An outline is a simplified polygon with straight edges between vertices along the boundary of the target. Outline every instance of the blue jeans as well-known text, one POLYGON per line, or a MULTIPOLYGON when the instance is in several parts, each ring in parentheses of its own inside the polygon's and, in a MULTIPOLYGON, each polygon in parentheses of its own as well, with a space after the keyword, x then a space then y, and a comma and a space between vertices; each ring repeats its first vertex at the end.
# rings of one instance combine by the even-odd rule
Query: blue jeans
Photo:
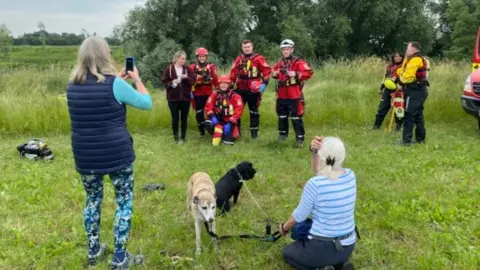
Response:
MULTIPOLYGON (((117 205, 114 222, 114 228, 115 252, 126 251, 126 245, 128 241, 131 224, 132 212, 133 195, 134 177, 133 164, 125 168, 116 172, 109 174, 115 190, 115 198, 117 205)), ((104 175, 81 175, 81 179, 83 183, 87 196, 84 211, 84 223, 87 236, 89 253, 91 255, 96 254, 100 247, 100 239, 99 234, 100 230, 101 206, 103 199, 103 183, 104 175)))

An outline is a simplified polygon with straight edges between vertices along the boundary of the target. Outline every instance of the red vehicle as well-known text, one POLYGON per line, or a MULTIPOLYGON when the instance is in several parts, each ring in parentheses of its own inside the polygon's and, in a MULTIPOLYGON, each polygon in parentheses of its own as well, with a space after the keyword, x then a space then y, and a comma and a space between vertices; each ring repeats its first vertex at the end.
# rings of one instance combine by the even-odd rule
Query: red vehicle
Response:
POLYGON ((478 127, 480 130, 480 26, 477 32, 472 59, 472 73, 467 77, 463 91, 461 99, 462 106, 465 112, 473 116, 477 119, 478 123, 478 127))

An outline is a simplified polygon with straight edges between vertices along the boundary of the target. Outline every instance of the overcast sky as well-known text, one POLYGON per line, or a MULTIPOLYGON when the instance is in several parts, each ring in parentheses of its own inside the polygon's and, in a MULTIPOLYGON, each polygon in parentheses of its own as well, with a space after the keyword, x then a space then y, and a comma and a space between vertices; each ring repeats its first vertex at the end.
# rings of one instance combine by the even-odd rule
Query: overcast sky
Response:
POLYGON ((114 26, 123 22, 126 14, 137 5, 142 5, 146 0, 0 0, 0 24, 5 24, 10 31, 16 36, 38 30, 37 26, 39 21, 43 22, 48 32, 67 32, 80 34, 82 28, 86 29, 90 34, 97 33, 97 35, 106 36, 110 35, 114 26))

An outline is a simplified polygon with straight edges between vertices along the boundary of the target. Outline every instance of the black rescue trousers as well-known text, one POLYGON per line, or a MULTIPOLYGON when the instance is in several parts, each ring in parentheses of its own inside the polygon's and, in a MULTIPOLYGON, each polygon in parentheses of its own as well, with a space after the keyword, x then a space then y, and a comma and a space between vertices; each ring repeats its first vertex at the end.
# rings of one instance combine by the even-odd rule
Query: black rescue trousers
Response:
POLYGON ((205 131, 204 122, 205 121, 204 114, 204 108, 208 99, 209 95, 202 95, 198 96, 194 96, 195 105, 196 117, 197 125, 201 136, 205 135, 205 131))
POLYGON ((277 99, 276 103, 276 107, 278 118, 278 129, 280 138, 285 139, 289 136, 289 128, 288 117, 291 117, 292 124, 296 137, 297 142, 304 142, 305 130, 302 115, 298 115, 299 106, 303 106, 298 99, 277 99))
MULTIPOLYGON (((380 103, 378 107, 378 112, 377 110, 376 118, 374 124, 374 129, 379 129, 381 126, 386 116, 391 108, 391 101, 392 97, 390 95, 393 91, 383 90, 380 103)), ((401 128, 403 123, 403 119, 398 118, 395 114, 396 129, 398 132, 401 128)))
POLYGON ((412 141, 414 127, 415 125, 415 138, 417 143, 421 143, 425 142, 426 134, 426 130, 424 124, 424 115, 423 117, 424 104, 428 96, 428 90, 426 85, 417 83, 414 83, 406 85, 404 93, 405 93, 405 112, 403 134, 403 143, 411 143, 412 141))
MULTIPOLYGON (((258 134, 260 121, 259 107, 261 102, 261 93, 254 93, 249 90, 245 90, 237 89, 236 92, 241 96, 244 106, 248 104, 250 116, 250 129, 252 138, 256 138, 258 134)), ((241 119, 238 119, 238 127, 241 135, 241 119)))

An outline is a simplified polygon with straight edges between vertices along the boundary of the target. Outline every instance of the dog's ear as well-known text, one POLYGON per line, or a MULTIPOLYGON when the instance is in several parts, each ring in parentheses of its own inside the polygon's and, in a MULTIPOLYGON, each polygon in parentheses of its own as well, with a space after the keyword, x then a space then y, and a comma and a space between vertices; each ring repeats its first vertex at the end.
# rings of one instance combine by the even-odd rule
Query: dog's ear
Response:
POLYGON ((193 201, 194 204, 199 204, 199 200, 198 196, 194 196, 193 201))

